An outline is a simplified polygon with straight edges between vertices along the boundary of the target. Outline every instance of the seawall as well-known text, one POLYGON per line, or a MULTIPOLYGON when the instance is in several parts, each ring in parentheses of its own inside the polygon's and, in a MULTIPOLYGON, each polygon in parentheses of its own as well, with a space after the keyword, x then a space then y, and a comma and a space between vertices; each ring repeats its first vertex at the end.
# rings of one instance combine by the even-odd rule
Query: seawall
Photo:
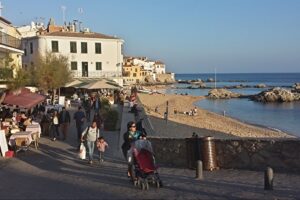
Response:
MULTIPOLYGON (((260 139, 245 138, 241 139, 215 139, 217 167, 225 169, 236 169, 259 170, 264 170, 268 167, 272 167, 275 171, 288 172, 300 172, 300 139, 260 139)), ((203 152, 202 148, 203 144, 201 138, 198 138, 198 146, 196 138, 167 138, 149 137, 149 139, 152 143, 156 158, 157 164, 182 168, 194 168, 196 159, 201 159, 203 152)))

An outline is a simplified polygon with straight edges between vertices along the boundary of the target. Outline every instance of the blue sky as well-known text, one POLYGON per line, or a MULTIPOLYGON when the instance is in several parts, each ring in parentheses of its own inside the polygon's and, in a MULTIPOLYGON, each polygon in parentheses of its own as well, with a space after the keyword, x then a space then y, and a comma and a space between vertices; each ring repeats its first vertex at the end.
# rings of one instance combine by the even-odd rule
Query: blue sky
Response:
POLYGON ((50 17, 54 17, 57 24, 62 24, 62 16, 61 5, 66 6, 66 18, 68 22, 77 19, 83 20, 83 26, 88 27, 93 31, 120 37, 125 40, 125 55, 143 56, 164 61, 167 65, 168 71, 173 71, 177 73, 213 73, 215 67, 219 73, 260 72, 300 72, 300 0, 173 0, 46 0, 2 0, 3 10, 1 15, 16 25, 28 24, 37 18, 43 17, 47 23, 50 17), (78 13, 78 8, 83 8, 83 13, 78 13))

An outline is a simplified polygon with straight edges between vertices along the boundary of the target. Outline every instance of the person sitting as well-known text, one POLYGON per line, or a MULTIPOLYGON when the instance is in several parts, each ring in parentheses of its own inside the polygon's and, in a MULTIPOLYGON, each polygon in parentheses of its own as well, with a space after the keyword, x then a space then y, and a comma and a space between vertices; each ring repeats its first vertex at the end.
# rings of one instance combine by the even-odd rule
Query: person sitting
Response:
POLYGON ((174 108, 174 114, 176 115, 178 112, 176 108, 174 108))

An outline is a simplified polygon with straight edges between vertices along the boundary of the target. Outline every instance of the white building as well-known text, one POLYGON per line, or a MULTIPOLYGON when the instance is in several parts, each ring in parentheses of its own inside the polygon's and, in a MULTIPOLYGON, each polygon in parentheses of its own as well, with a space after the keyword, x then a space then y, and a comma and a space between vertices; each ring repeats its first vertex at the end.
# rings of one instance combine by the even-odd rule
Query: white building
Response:
POLYGON ((156 61, 153 66, 154 69, 153 70, 154 73, 159 74, 165 74, 166 72, 165 68, 165 64, 164 63, 160 61, 156 61))
POLYGON ((60 54, 68 57, 71 71, 73 72, 74 78, 79 78, 83 79, 90 78, 109 78, 121 85, 123 84, 122 77, 122 65, 123 59, 122 50, 122 46, 124 42, 122 39, 98 33, 93 33, 88 31, 84 32, 60 31, 54 32, 43 32, 39 35, 22 39, 22 43, 24 51, 23 62, 23 68, 34 66, 34 63, 39 54, 43 56, 47 52, 59 53, 60 54))
POLYGON ((36 36, 39 30, 45 30, 45 28, 43 24, 44 23, 39 23, 31 22, 31 24, 30 25, 26 25, 18 27, 17 28, 18 32, 20 33, 22 38, 31 37, 32 37, 36 36))

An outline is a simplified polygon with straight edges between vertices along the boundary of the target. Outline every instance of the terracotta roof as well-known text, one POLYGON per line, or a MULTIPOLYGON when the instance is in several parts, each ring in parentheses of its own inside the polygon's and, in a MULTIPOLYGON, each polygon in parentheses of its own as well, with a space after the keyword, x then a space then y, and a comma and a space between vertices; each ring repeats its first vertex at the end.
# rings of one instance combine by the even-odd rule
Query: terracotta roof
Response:
POLYGON ((76 32, 53 32, 51 33, 46 33, 43 35, 48 36, 57 36, 68 37, 72 37, 89 38, 93 38, 110 39, 121 39, 116 37, 106 35, 99 33, 94 33, 88 32, 90 33, 76 32))
POLYGON ((155 64, 165 64, 161 61, 155 61, 155 64))

